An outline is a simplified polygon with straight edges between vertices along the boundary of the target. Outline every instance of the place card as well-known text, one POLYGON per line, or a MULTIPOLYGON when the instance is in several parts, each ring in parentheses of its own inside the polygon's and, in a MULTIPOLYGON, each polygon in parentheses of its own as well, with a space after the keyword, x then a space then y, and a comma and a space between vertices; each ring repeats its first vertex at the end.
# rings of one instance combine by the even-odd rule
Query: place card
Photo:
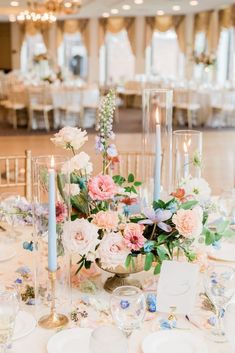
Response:
POLYGON ((194 306, 197 292, 197 286, 199 270, 199 265, 186 262, 170 261, 163 261, 160 276, 158 283, 157 294, 157 304, 159 312, 165 312, 169 313, 172 312, 178 314, 187 314, 193 311, 194 306))

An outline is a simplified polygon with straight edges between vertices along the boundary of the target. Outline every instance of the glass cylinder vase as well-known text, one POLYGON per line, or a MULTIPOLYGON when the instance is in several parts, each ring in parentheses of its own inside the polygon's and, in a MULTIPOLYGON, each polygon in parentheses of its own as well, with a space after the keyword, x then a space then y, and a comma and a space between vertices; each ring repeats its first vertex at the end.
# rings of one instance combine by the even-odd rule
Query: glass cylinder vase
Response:
POLYGON ((166 198, 172 190, 172 114, 173 92, 172 90, 160 89, 145 89, 143 93, 143 160, 142 177, 143 181, 142 194, 142 204, 149 205, 155 200, 166 198))
POLYGON ((187 177, 200 178, 201 176, 201 171, 202 149, 202 132, 195 130, 176 130, 173 134, 173 151, 174 159, 173 163, 174 177, 174 187, 175 189, 179 187, 182 180, 189 178, 187 177))
POLYGON ((38 319, 45 314, 49 314, 53 298, 51 278, 53 273, 55 289, 55 309, 59 308, 59 312, 65 313, 70 310, 71 300, 70 273, 70 256, 66 251, 63 245, 62 237, 63 231, 63 224, 70 221, 70 177, 68 168, 68 162, 66 158, 61 156, 42 156, 33 158, 33 208, 34 230, 34 256, 35 278, 35 292, 36 314, 38 319))

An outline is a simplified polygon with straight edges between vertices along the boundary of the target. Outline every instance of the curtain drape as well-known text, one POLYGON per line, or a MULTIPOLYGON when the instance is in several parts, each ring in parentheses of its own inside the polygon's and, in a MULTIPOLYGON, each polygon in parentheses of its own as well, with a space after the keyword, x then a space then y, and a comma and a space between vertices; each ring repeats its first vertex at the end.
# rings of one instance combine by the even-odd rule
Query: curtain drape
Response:
POLYGON ((126 29, 131 48, 134 55, 136 53, 135 34, 135 18, 131 17, 124 17, 126 18, 118 17, 114 17, 112 18, 108 18, 100 19, 99 22, 99 44, 100 48, 104 43, 106 32, 110 32, 114 34, 119 32, 124 29, 126 29))
POLYGON ((219 16, 218 11, 214 11, 210 13, 207 35, 208 45, 208 52, 211 53, 216 53, 219 41, 220 35, 219 16))
POLYGON ((145 26, 145 48, 150 45, 152 39, 153 33, 156 30, 161 32, 165 32, 173 28, 176 32, 180 49, 183 53, 186 53, 185 31, 186 30, 185 25, 185 16, 181 15, 183 16, 164 16, 150 17, 146 17, 145 26))
POLYGON ((63 36, 65 33, 72 34, 79 32, 80 32, 83 42, 86 48, 88 55, 89 53, 89 20, 87 19, 80 19, 78 20, 74 19, 70 19, 68 20, 62 21, 58 21, 57 24, 57 46, 58 48, 63 39, 63 36))
POLYGON ((220 28, 229 28, 235 26, 235 5, 231 5, 233 6, 227 7, 219 11, 219 24, 220 28))

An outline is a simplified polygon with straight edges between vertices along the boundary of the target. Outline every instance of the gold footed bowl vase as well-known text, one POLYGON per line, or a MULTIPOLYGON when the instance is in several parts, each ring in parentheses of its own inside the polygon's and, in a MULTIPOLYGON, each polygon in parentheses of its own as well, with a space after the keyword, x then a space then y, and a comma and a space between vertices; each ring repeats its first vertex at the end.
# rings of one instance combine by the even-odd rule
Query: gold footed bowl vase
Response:
POLYGON ((103 267, 101 262, 99 258, 96 261, 97 266, 104 271, 105 271, 114 275, 110 277, 105 281, 104 285, 104 288, 107 292, 112 293, 115 288, 122 286, 135 286, 139 288, 143 288, 139 280, 130 278, 130 275, 133 274, 141 272, 144 270, 144 266, 145 256, 143 255, 139 255, 135 258, 133 258, 133 260, 128 268, 127 269, 124 265, 122 266, 120 265, 114 268, 108 267, 103 267))

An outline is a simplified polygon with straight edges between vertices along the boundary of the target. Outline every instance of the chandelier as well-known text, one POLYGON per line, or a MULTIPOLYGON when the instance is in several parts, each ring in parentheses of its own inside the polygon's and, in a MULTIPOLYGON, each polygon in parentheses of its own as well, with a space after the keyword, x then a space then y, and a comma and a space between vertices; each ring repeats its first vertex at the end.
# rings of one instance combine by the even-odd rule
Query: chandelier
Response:
POLYGON ((80 9, 81 5, 81 0, 31 0, 27 2, 27 9, 19 13, 16 18, 19 23, 23 23, 32 22, 36 24, 49 24, 54 23, 57 19, 57 15, 69 15, 78 13, 80 9))

